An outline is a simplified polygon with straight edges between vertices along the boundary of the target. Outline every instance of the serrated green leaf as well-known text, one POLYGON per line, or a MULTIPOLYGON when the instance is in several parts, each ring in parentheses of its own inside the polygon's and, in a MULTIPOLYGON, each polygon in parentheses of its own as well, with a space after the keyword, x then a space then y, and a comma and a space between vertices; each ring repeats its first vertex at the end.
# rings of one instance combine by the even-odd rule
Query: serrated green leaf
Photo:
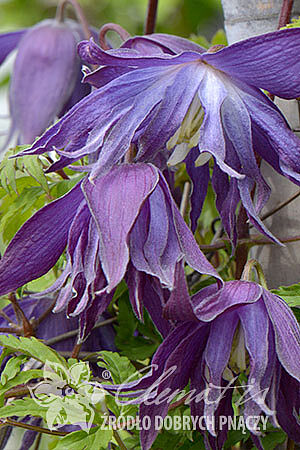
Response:
POLYGON ((98 354, 104 362, 105 364, 98 362, 99 367, 105 367, 108 369, 115 384, 119 384, 128 380, 128 377, 132 381, 138 378, 138 373, 136 369, 127 357, 121 356, 115 352, 106 351, 102 351, 98 353, 98 354))
POLYGON ((1 346, 13 352, 20 352, 30 356, 39 361, 45 363, 48 361, 56 363, 65 367, 67 367, 67 363, 65 359, 58 354, 55 350, 47 346, 37 339, 33 337, 29 338, 23 337, 18 338, 12 335, 0 335, 0 346, 1 346))
POLYGON ((5 393, 11 389, 19 385, 24 384, 33 379, 43 378, 43 371, 39 369, 34 369, 18 373, 14 378, 9 380, 4 386, 0 386, 0 403, 2 403, 4 396, 5 393))
POLYGON ((22 158, 23 163, 24 167, 33 178, 42 186, 45 191, 45 192, 49 193, 49 188, 46 176, 45 176, 39 157, 35 155, 29 155, 22 158))
POLYGON ((21 365, 24 364, 28 357, 21 355, 22 356, 13 357, 9 359, 6 365, 1 374, 0 383, 0 389, 1 391, 1 386, 5 385, 8 381, 15 377, 20 371, 21 369, 21 365))
POLYGON ((281 286, 277 289, 272 289, 271 292, 279 296, 291 307, 300 307, 300 283, 288 286, 281 286))
POLYGON ((54 448, 56 450, 65 450, 69 449, 74 450, 95 450, 106 449, 113 436, 113 430, 103 430, 99 427, 95 427, 90 429, 88 433, 84 431, 78 431, 71 433, 64 437, 60 439, 54 448))
POLYGON ((13 188, 14 192, 17 192, 16 181, 16 173, 15 160, 11 159, 7 159, 4 166, 0 168, 1 172, 1 183, 2 187, 6 190, 7 193, 11 193, 9 188, 13 188))
POLYGON ((31 415, 35 417, 41 417, 44 419, 46 418, 47 408, 40 406, 33 398, 25 397, 21 399, 15 399, 10 403, 0 408, 0 417, 5 418, 15 416, 20 417, 24 417, 28 415, 31 415))

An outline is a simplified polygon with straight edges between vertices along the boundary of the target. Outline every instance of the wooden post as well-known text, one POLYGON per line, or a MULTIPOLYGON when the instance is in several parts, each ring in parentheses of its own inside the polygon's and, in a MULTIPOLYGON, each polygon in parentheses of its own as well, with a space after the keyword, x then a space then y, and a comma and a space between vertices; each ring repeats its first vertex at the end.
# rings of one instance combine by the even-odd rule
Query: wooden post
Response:
MULTIPOLYGON (((225 28, 229 44, 256 35, 276 30, 283 0, 222 0, 225 19, 225 28)), ((300 281, 300 242, 288 244, 284 248, 274 245, 269 245, 254 248, 251 252, 251 257, 258 259, 264 270, 269 288, 296 283, 300 281)), ((300 198, 298 198, 270 217, 265 222, 274 235, 281 237, 300 235, 300 198)), ((274 171, 267 163, 263 162, 261 168, 264 177, 272 189, 271 197, 263 212, 264 213, 291 197, 300 188, 274 171)), ((300 131, 299 110, 298 103, 295 99, 289 101, 276 98, 275 102, 287 119, 294 132, 300 131)), ((295 0, 293 10, 293 17, 300 17, 300 0, 295 0)))

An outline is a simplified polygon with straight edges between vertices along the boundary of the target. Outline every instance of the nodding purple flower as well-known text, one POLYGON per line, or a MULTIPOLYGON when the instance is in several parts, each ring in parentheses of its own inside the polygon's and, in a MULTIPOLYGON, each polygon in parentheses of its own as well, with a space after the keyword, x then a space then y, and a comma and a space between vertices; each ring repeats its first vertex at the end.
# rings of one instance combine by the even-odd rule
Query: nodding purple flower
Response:
MULTIPOLYGON (((221 49, 207 51, 193 43, 173 36, 159 35, 131 39, 119 49, 104 51, 92 41, 82 42, 79 46, 79 54, 87 62, 100 65, 100 69, 87 75, 86 79, 98 88, 74 107, 66 116, 40 138, 27 153, 41 153, 55 149, 63 156, 62 164, 67 164, 88 154, 97 156, 96 161, 90 169, 92 178, 107 170, 123 158, 132 143, 137 149, 136 160, 151 162, 153 157, 162 150, 169 154, 171 165, 184 159, 191 148, 196 146, 198 154, 192 164, 202 165, 212 156, 215 163, 214 185, 219 182, 227 198, 234 190, 233 211, 240 199, 253 223, 260 231, 271 236, 257 215, 268 199, 270 190, 262 176, 255 157, 255 151, 280 173, 300 185, 300 150, 299 139, 293 134, 279 110, 262 91, 262 88, 280 97, 289 99, 300 96, 300 73, 299 66, 300 30, 295 28, 254 37, 221 49), (257 188, 255 204, 250 196, 254 184, 257 188), (227 179, 229 175, 234 182, 233 188, 227 179)), ((227 227, 231 235, 234 224, 230 223, 227 227)))
POLYGON ((52 124, 55 119, 90 92, 90 88, 81 84, 81 62, 77 52, 77 44, 83 37, 82 32, 79 25, 72 21, 60 22, 56 20, 46 20, 27 30, 1 35, 0 64, 16 46, 17 52, 11 79, 9 101, 10 99, 11 130, 8 140, 16 132, 19 144, 31 144, 52 124))
MULTIPOLYGON (((140 403, 140 418, 146 415, 153 419, 157 416, 165 417, 171 402, 190 382, 185 404, 190 404, 193 417, 206 417, 207 434, 202 432, 205 436, 207 448, 221 449, 226 439, 227 429, 218 426, 220 415, 233 416, 232 397, 235 385, 244 394, 238 406, 246 422, 251 425, 251 417, 263 414, 276 426, 280 425, 292 440, 300 443, 300 426, 298 417, 300 405, 300 331, 299 326, 291 310, 283 300, 255 283, 243 281, 226 282, 222 290, 213 285, 205 288, 189 299, 188 294, 181 282, 179 290, 174 290, 166 307, 165 313, 178 323, 160 346, 153 357, 150 372, 141 379, 118 386, 106 386, 109 391, 128 396, 127 391, 131 392, 131 397, 139 397, 133 401, 140 403), (247 382, 241 382, 240 373, 247 377, 247 382)), ((141 442, 143 450, 150 449, 157 434, 152 420, 150 430, 141 432, 141 442)), ((250 429, 253 439, 257 447, 262 449, 259 439, 259 433, 254 429, 250 429)))
MULTIPOLYGON (((144 163, 118 165, 102 176, 90 181, 86 179, 78 184, 66 195, 41 209, 22 226, 10 243, 0 262, 0 295, 7 293, 44 274, 54 265, 67 246, 67 263, 62 274, 52 287, 42 294, 60 289, 56 304, 55 311, 66 309, 69 316, 81 315, 82 323, 82 336, 86 336, 95 322, 97 316, 103 312, 110 302, 116 287, 124 277, 130 260, 134 269, 156 278, 170 291, 174 288, 176 263, 184 258, 190 266, 199 272, 213 276, 220 281, 220 277, 201 252, 189 229, 180 214, 162 174, 154 165, 144 163)), ((142 309, 141 305, 134 305, 134 309, 140 318, 142 309)), ((129 285, 134 286, 136 277, 132 276, 129 285)))

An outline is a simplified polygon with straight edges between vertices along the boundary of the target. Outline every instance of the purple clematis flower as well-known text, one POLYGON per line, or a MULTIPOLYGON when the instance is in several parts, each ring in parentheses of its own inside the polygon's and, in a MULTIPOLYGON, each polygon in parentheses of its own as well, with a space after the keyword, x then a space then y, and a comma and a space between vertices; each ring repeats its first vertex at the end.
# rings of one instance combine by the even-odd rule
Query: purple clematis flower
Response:
POLYGON ((18 135, 18 141, 22 144, 32 144, 36 137, 41 135, 54 120, 90 92, 90 88, 82 84, 81 62, 77 52, 77 43, 84 37, 79 25, 72 21, 62 23, 55 20, 46 20, 29 29, 1 35, 0 63, 4 60, 9 53, 17 46, 17 53, 12 75, 10 90, 10 112, 12 120, 11 130, 8 140, 15 131, 18 135))
POLYGON ((160 35, 132 39, 117 50, 104 51, 92 41, 79 44, 79 53, 84 60, 102 67, 85 78, 99 88, 80 102, 60 121, 40 138, 27 153, 41 153, 55 149, 63 156, 62 164, 67 164, 88 154, 96 154, 97 160, 91 168, 92 177, 107 170, 122 159, 131 144, 135 144, 137 151, 136 160, 151 162, 154 155, 163 150, 169 152, 173 150, 170 163, 174 164, 184 159, 190 148, 198 147, 197 165, 205 163, 209 157, 213 157, 217 171, 226 174, 220 181, 229 197, 227 177, 235 179, 235 198, 243 202, 250 219, 259 230, 270 236, 258 215, 268 198, 270 190, 261 174, 255 158, 254 150, 281 174, 300 185, 300 150, 299 139, 292 133, 278 109, 260 89, 265 89, 282 98, 294 98, 300 95, 300 75, 298 57, 300 42, 300 29, 290 29, 257 36, 218 50, 206 51, 195 44, 177 37, 160 35), (250 194, 255 183, 257 188, 257 195, 254 205, 250 194))
MULTIPOLYGON (((190 299, 182 281, 178 285, 178 290, 174 290, 164 312, 173 320, 177 320, 177 324, 158 349, 153 358, 150 372, 141 379, 118 386, 106 386, 110 391, 127 396, 138 397, 134 402, 140 403, 140 417, 147 415, 154 421, 155 416, 165 417, 171 402, 186 386, 190 380, 190 389, 187 393, 186 403, 190 404, 192 416, 211 418, 205 422, 208 432, 205 436, 207 448, 222 449, 228 431, 219 427, 219 415, 233 416, 232 397, 234 386, 239 386, 243 391, 243 398, 239 407, 247 423, 251 424, 250 417, 263 414, 269 418, 275 426, 280 425, 294 441, 300 442, 300 427, 298 416, 300 405, 300 365, 299 361, 300 343, 300 329, 292 312, 282 299, 266 290, 256 283, 244 281, 227 282, 222 289, 218 290, 215 285, 205 288, 190 299), (248 382, 242 385, 238 378, 240 373, 247 374, 248 382)), ((141 442, 143 450, 150 448, 157 434, 153 424, 152 429, 141 432, 141 442)), ((262 449, 256 430, 251 429, 252 435, 257 447, 262 449)))
MULTIPOLYGON (((184 258, 189 265, 199 272, 213 276, 221 282, 219 275, 205 258, 180 214, 161 172, 152 164, 139 163, 119 165, 92 182, 86 179, 78 184, 66 195, 41 209, 22 226, 10 243, 0 262, 0 295, 7 293, 44 274, 53 266, 67 246, 67 264, 61 276, 43 295, 55 290, 60 290, 54 311, 67 310, 67 314, 72 316, 81 315, 82 339, 89 333, 99 314, 103 312, 110 302, 116 287, 124 277, 130 260, 134 270, 128 273, 128 282, 131 291, 137 290, 136 294, 131 295, 134 309, 140 318, 142 313, 138 291, 144 289, 143 282, 133 271, 139 271, 156 278, 170 291, 174 288, 176 263, 184 258)), ((159 294, 152 297, 158 301, 158 311, 163 307, 162 301, 159 294)))

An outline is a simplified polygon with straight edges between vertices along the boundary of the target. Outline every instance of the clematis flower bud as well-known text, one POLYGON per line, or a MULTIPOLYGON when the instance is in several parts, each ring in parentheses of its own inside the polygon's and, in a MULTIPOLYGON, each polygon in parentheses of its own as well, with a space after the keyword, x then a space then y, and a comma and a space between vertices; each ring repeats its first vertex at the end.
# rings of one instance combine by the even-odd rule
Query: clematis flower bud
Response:
POLYGON ((19 137, 19 142, 23 144, 31 144, 37 136, 41 135, 63 108, 71 95, 76 82, 78 73, 80 69, 80 61, 76 51, 77 42, 73 31, 68 23, 61 23, 56 20, 46 20, 29 29, 20 41, 14 67, 10 89, 10 106, 13 131, 17 130, 19 137))

